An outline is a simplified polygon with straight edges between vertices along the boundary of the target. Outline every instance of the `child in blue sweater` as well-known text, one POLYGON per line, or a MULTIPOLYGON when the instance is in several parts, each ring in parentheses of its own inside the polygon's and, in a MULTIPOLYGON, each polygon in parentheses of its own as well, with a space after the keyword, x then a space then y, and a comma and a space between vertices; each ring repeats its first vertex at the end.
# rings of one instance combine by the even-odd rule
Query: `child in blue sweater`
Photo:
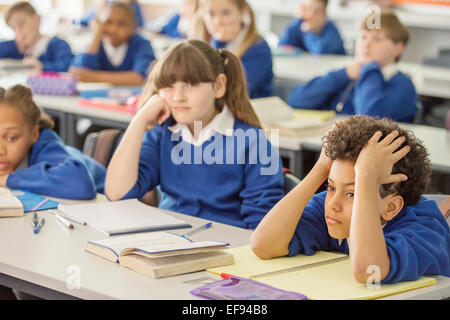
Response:
POLYGON ((226 50, 216 50, 203 41, 191 40, 179 44, 166 53, 156 64, 149 77, 147 94, 143 95, 144 104, 130 124, 108 166, 105 188, 106 195, 112 200, 143 197, 148 191, 159 185, 163 194, 158 207, 244 228, 255 228, 263 217, 283 195, 283 178, 280 158, 277 151, 268 140, 250 103, 240 62, 232 53, 226 50), (154 129, 148 130, 148 125, 154 125, 154 129))
POLYGON ((354 277, 358 282, 365 283, 371 275, 374 265, 379 271, 380 278, 375 282, 388 283, 415 280, 426 274, 450 276, 450 232, 448 224, 435 201, 422 196, 430 180, 431 170, 426 149, 412 132, 403 129, 387 118, 381 120, 361 114, 337 123, 324 138, 323 148, 318 161, 308 175, 267 214, 251 237, 251 245, 255 254, 262 258, 270 258, 301 253, 311 255, 318 251, 339 251, 349 254, 354 277), (328 181, 327 192, 314 194, 324 181, 328 181))
POLYGON ((175 38, 187 38, 191 27, 191 23, 199 6, 199 0, 185 0, 182 7, 181 11, 172 16, 168 22, 161 28, 160 34, 175 38))
POLYGON ((400 58, 409 39, 408 29, 402 24, 394 13, 383 11, 380 15, 380 23, 381 29, 373 29, 371 23, 371 15, 364 19, 357 39, 355 60, 345 68, 330 72, 323 76, 314 79, 293 89, 288 98, 288 103, 295 108, 334 110, 345 115, 364 114, 374 116, 387 117, 395 121, 412 122, 417 111, 416 103, 417 99, 416 91, 410 78, 398 70, 396 63, 400 58))
POLYGON ((279 46, 293 46, 314 54, 338 54, 345 55, 345 51, 342 39, 337 28, 332 21, 328 20, 326 10, 328 0, 301 0, 299 7, 299 17, 291 21, 280 36, 279 46))
POLYGON ((52 120, 36 106, 32 99, 32 94, 30 89, 21 85, 16 85, 6 90, 0 88, 0 143, 0 187, 4 187, 27 190, 36 193, 60 198, 79 199, 88 199, 95 198, 97 192, 103 192, 106 169, 97 162, 82 154, 79 150, 65 145, 58 135, 52 130, 53 124, 52 120))
POLYGON ((49 37, 41 35, 39 31, 40 21, 40 17, 32 6, 27 2, 23 1, 19 1, 7 8, 4 17, 6 22, 13 30, 15 34, 15 40, 0 42, 0 58, 22 59, 23 63, 27 65, 31 65, 37 71, 67 72, 71 61, 73 57, 69 44, 65 41, 55 36, 49 37))
MULTIPOLYGON (((102 11, 108 2, 114 2, 110 0, 101 0, 99 4, 95 9, 90 11, 87 15, 78 20, 73 21, 75 24, 79 24, 83 26, 87 26, 91 24, 96 18, 97 13, 102 11)), ((126 3, 130 5, 134 12, 135 18, 135 22, 137 27, 143 27, 145 23, 140 5, 139 5, 138 1, 134 0, 123 0, 118 2, 126 3)))
POLYGON ((127 4, 116 2, 108 2, 104 10, 100 13, 94 37, 86 53, 80 54, 74 58, 70 72, 77 77, 78 80, 86 82, 107 82, 115 85, 132 86, 142 85, 146 77, 149 66, 155 57, 150 42, 137 34, 134 19, 134 13, 131 7, 127 4))
POLYGON ((199 24, 197 37, 209 43, 215 48, 224 48, 232 52, 241 59, 245 72, 247 83, 247 87, 250 98, 255 98, 273 96, 273 82, 272 57, 270 48, 268 44, 257 32, 254 14, 248 3, 244 0, 204 0, 200 9, 198 17, 201 17, 199 24))

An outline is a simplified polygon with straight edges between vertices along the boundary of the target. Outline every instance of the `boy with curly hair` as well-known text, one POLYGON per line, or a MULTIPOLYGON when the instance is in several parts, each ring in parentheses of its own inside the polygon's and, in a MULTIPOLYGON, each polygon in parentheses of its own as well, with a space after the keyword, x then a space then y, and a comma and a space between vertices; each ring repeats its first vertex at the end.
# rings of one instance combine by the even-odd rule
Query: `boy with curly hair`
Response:
POLYGON ((371 275, 372 266, 379 266, 381 284, 415 280, 426 274, 436 274, 450 276, 450 234, 449 227, 435 201, 422 196, 430 179, 431 169, 426 149, 411 131, 404 130, 395 123, 385 118, 380 120, 367 116, 354 116, 344 121, 339 121, 323 139, 323 148, 317 163, 301 183, 276 204, 260 223, 252 235, 250 243, 255 254, 261 258, 268 259, 287 255, 291 256, 299 253, 311 255, 318 251, 339 251, 349 254, 353 275, 356 281, 365 283, 371 275), (327 191, 316 194, 317 189, 328 179, 327 191))

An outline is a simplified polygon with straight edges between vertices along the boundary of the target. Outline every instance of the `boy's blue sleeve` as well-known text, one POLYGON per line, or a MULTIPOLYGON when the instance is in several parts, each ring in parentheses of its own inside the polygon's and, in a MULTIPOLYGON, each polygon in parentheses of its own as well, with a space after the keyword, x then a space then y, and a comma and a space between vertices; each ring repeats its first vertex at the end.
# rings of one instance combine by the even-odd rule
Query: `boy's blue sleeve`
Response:
POLYGON ((61 39, 53 39, 49 44, 47 51, 51 57, 51 60, 41 60, 43 64, 43 71, 67 72, 71 62, 73 55, 70 47, 68 43, 61 39))
POLYGON ((175 15, 171 17, 169 21, 161 28, 160 33, 160 34, 169 36, 171 37, 180 38, 182 37, 179 32, 178 29, 178 25, 180 18, 180 14, 175 14, 175 15))
POLYGON ((313 54, 340 54, 344 55, 345 51, 342 40, 338 31, 331 22, 328 22, 324 29, 320 34, 316 34, 311 32, 304 33, 303 37, 304 45, 307 51, 313 54))
POLYGON ((294 108, 313 109, 330 109, 334 107, 332 103, 337 95, 341 94, 350 81, 345 69, 330 72, 322 77, 318 77, 305 84, 302 84, 294 88, 290 93, 288 99, 288 104, 294 108))
POLYGON ((16 44, 14 40, 9 40, 11 41, 6 41, 0 42, 0 58, 23 59, 23 55, 18 51, 16 44))
POLYGON ((133 61, 133 65, 132 70, 137 72, 141 74, 144 79, 146 78, 149 67, 151 63, 155 58, 155 56, 151 45, 148 40, 142 40, 140 44, 136 50, 133 61))
POLYGON ((160 141, 163 128, 161 126, 157 126, 146 132, 144 136, 143 142, 141 147, 138 171, 138 177, 136 183, 122 199, 140 198, 159 184, 160 178, 160 141))
POLYGON ((241 205, 240 214, 248 229, 255 229, 261 220, 284 195, 283 184, 284 186, 284 177, 282 171, 282 164, 277 150, 270 143, 266 138, 264 134, 260 131, 260 137, 255 140, 250 139, 248 147, 248 152, 249 158, 245 160, 244 176, 244 187, 239 194, 241 201, 241 205), (270 150, 270 155, 265 156, 260 150, 270 150), (267 145, 262 148, 262 144, 267 145), (256 157, 252 160, 252 155, 256 157))
POLYGON ((300 28, 302 21, 301 19, 294 19, 287 25, 280 36, 279 42, 278 46, 288 45, 298 47, 304 49, 304 45, 300 28))
POLYGON ((410 80, 404 76, 398 74, 387 82, 384 79, 379 65, 375 61, 362 66, 360 79, 356 83, 355 88, 354 105, 356 114, 365 114, 371 116, 387 117, 396 121, 411 122, 417 110, 416 104, 417 98, 414 86, 410 80))
POLYGON ((60 198, 77 199, 91 199, 96 197, 96 188, 94 178, 91 176, 83 162, 73 158, 62 144, 54 143, 50 142, 40 148, 37 153, 31 153, 30 160, 31 165, 26 169, 17 170, 9 175, 7 181, 7 187, 15 189, 24 189, 36 193, 60 198))
POLYGON ((438 274, 450 277, 450 261, 449 257, 450 247, 450 235, 447 222, 439 223, 434 219, 429 217, 428 219, 415 223, 402 222, 402 228, 389 233, 385 233, 385 239, 390 262, 390 270, 388 275, 380 283, 394 283, 402 281, 411 281, 416 280, 424 275, 431 274, 438 274))
POLYGON ((273 87, 273 77, 274 77, 272 65, 272 57, 270 48, 264 40, 259 43, 250 47, 241 59, 245 72, 249 96, 252 98, 266 97, 272 95, 273 87))
POLYGON ((302 214, 288 248, 289 252, 288 256, 293 256, 301 253, 307 255, 312 255, 317 251, 330 251, 330 238, 325 220, 324 206, 326 194, 326 191, 313 196, 305 208, 302 214))
POLYGON ((94 54, 83 53, 76 55, 73 59, 71 65, 76 67, 92 69, 93 70, 101 70, 100 55, 98 54, 94 54))

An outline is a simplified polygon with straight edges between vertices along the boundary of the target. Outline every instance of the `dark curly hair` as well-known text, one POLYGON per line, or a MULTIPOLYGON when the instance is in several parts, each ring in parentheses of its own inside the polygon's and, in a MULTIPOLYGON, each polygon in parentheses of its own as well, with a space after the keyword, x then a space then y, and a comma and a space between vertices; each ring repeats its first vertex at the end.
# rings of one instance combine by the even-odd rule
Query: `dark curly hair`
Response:
POLYGON ((399 131, 399 136, 404 136, 406 139, 399 149, 407 145, 410 146, 410 150, 405 157, 393 165, 392 174, 402 173, 408 176, 408 180, 399 183, 385 184, 380 187, 380 193, 383 198, 390 194, 398 194, 402 196, 406 205, 410 206, 419 202, 421 196, 425 191, 430 181, 431 173, 431 167, 427 151, 421 141, 417 139, 411 131, 402 128, 396 123, 386 118, 380 119, 362 115, 350 117, 350 118, 337 125, 322 138, 325 154, 333 160, 349 160, 355 163, 359 154, 377 130, 383 133, 382 139, 390 133, 395 130, 399 131))

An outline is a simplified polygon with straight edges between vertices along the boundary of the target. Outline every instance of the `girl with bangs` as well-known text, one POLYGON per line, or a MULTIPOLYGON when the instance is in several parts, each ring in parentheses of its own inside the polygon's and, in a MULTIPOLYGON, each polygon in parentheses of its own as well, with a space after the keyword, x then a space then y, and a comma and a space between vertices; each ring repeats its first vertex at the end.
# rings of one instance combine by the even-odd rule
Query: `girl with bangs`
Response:
POLYGON ((241 59, 245 72, 248 88, 250 99, 271 96, 273 95, 273 80, 274 76, 272 68, 272 57, 270 48, 267 42, 259 35, 257 30, 253 11, 249 4, 244 0, 201 0, 199 9, 196 16, 192 33, 192 37, 208 42, 212 46, 217 49, 224 48, 232 52, 241 59))
POLYGON ((105 185, 106 195, 112 200, 131 198, 141 198, 149 191, 158 186, 162 195, 158 207, 252 230, 283 195, 283 180, 280 157, 262 132, 260 123, 251 105, 246 89, 246 85, 239 59, 227 50, 217 50, 202 41, 191 40, 179 44, 167 52, 156 64, 152 71, 141 99, 140 109, 130 124, 109 165, 105 185), (252 162, 249 155, 260 148, 270 152, 272 163, 252 162), (277 168, 273 173, 264 175, 263 171, 274 164, 277 168), (245 132, 245 139, 240 140, 236 132, 245 132), (207 157, 208 153, 213 157, 213 161, 207 157))

